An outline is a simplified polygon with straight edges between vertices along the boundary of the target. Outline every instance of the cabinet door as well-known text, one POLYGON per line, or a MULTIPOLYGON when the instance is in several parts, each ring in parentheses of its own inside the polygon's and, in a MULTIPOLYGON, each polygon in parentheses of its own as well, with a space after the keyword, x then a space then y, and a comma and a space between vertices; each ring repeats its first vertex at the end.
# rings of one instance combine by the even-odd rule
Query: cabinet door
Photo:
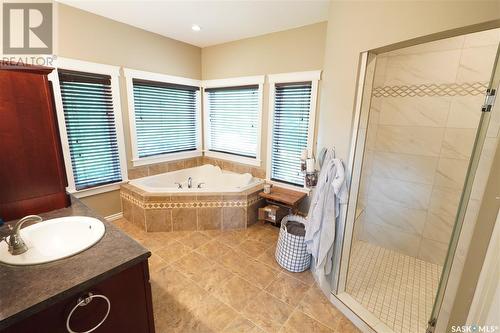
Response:
POLYGON ((66 178, 55 112, 53 105, 52 95, 46 73, 11 70, 0 70, 0 185, 0 217, 6 220, 14 219, 29 214, 42 212, 64 207, 69 203, 65 190, 66 184, 66 178))
MULTIPOLYGON (((106 296, 110 303, 110 309, 109 314, 102 324, 93 332, 100 333, 126 332, 141 333, 154 333, 154 327, 152 310, 151 293, 147 268, 147 261, 145 261, 77 294, 8 328, 4 333, 67 333, 66 324, 68 315, 78 302, 79 298, 89 294, 106 296)), ((102 298, 95 298, 84 306, 78 306, 71 316, 70 323, 71 329, 76 332, 85 332, 92 329, 105 317, 108 307, 107 302, 102 298)))

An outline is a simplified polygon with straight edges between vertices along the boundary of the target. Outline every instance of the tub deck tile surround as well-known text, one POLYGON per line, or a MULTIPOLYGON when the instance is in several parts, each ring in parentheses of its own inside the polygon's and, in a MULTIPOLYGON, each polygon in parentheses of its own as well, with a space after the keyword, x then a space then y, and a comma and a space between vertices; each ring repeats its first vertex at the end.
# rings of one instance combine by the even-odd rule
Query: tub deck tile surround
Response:
MULTIPOLYGON (((194 195, 179 193, 172 194, 166 193, 149 193, 137 187, 128 184, 122 186, 121 191, 122 210, 125 218, 144 230, 154 232, 175 231, 211 230, 234 229, 243 229, 256 222, 258 208, 263 207, 265 203, 258 195, 264 185, 260 184, 241 193, 216 193, 205 192, 194 195)), ((216 165, 227 171, 243 173, 251 173, 254 177, 265 178, 265 169, 207 157, 197 157, 188 159, 148 165, 129 169, 129 178, 134 179, 187 168, 208 164, 216 165)))
POLYGON ((193 158, 160 163, 136 167, 128 168, 128 175, 129 179, 134 179, 178 170, 200 166, 204 164, 210 164, 218 166, 223 170, 241 173, 249 173, 258 178, 265 178, 265 168, 261 167, 256 167, 238 163, 202 156, 193 158))
MULTIPOLYGON (((175 208, 171 210, 172 214, 172 231, 197 231, 197 213, 195 209, 187 209, 175 208)), ((146 224, 146 231, 152 231, 149 228, 149 224, 146 224)))
POLYGON ((204 164, 203 161, 202 156, 188 159, 172 161, 141 166, 137 167, 128 168, 128 175, 129 179, 134 179, 154 175, 162 173, 180 170, 185 168, 189 168, 197 166, 204 164))
POLYGON ((222 207, 222 230, 238 229, 242 229, 246 228, 247 224, 247 207, 222 207))
POLYGON ((146 232, 125 219, 113 221, 119 227, 153 252, 150 261, 151 281, 156 332, 209 333, 220 332, 224 333, 247 332, 259 333, 270 332, 286 333, 291 332, 353 333, 360 331, 332 305, 315 285, 311 272, 291 273, 278 266, 273 257, 279 229, 268 224, 253 223, 245 230, 214 230, 179 232, 146 232))
POLYGON ((172 217, 172 210, 168 209, 153 209, 151 210, 145 210, 145 221, 148 221, 147 231, 156 231, 165 232, 173 230, 172 217))
POLYGON ((126 184, 121 187, 121 196, 123 215, 136 226, 147 231, 186 231, 209 230, 244 229, 256 221, 257 210, 265 204, 258 194, 264 185, 260 184, 240 193, 199 193, 195 194, 175 193, 170 194, 162 193, 149 193, 133 185, 126 184))

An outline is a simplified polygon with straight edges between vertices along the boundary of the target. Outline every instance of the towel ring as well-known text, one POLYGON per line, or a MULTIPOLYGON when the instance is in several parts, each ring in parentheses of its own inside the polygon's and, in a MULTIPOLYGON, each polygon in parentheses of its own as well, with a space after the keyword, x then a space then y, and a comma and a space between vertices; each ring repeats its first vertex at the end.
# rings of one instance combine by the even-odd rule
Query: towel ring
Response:
POLYGON ((87 296, 85 297, 80 297, 77 302, 77 304, 73 307, 68 316, 66 322, 66 327, 68 332, 71 333, 89 333, 95 331, 98 327, 102 325, 109 315, 111 306, 110 301, 106 296, 102 295, 95 295, 89 292, 87 296), (99 298, 104 299, 107 303, 107 311, 104 317, 103 318, 96 326, 89 330, 81 332, 73 331, 70 326, 70 320, 72 315, 77 308, 81 306, 85 306, 89 304, 94 298, 99 298))

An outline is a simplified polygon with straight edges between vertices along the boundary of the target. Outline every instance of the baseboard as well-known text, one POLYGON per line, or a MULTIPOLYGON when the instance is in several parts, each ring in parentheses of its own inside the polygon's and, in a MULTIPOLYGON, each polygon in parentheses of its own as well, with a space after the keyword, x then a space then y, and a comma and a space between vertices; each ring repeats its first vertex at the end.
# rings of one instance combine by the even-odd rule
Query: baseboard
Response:
POLYGON ((123 212, 118 212, 120 213, 113 214, 105 217, 106 220, 109 221, 113 221, 119 219, 123 217, 123 212))

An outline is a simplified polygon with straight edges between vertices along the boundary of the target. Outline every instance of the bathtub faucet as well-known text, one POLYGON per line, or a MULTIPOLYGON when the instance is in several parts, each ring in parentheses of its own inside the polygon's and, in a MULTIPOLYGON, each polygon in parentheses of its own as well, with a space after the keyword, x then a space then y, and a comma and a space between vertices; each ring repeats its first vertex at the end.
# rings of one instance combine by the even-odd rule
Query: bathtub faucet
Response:
POLYGON ((188 188, 192 188, 192 177, 188 177, 187 184, 188 184, 188 188))

